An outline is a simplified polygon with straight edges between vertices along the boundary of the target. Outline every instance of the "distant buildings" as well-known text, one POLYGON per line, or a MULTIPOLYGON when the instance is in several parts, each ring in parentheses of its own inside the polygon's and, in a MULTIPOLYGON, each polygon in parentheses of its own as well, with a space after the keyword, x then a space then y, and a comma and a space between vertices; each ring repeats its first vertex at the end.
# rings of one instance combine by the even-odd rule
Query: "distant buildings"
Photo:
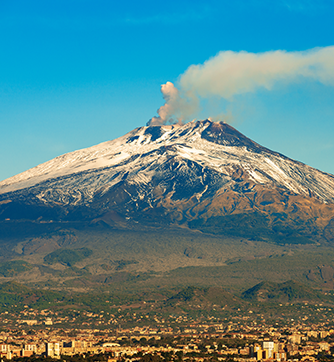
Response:
POLYGON ((256 344, 250 348, 250 356, 256 358, 256 360, 265 360, 269 359, 279 361, 286 361, 287 358, 286 353, 283 349, 278 349, 281 347, 279 343, 276 343, 272 341, 264 341, 263 340, 262 345, 258 344, 256 344))

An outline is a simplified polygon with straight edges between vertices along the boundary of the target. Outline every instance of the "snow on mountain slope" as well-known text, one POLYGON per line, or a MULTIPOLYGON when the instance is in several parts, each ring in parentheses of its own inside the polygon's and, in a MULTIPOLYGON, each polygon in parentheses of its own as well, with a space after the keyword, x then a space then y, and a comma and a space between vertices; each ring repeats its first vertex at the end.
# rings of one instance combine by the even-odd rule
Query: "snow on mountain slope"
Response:
POLYGON ((136 198, 144 198, 146 194, 139 189, 148 185, 158 176, 161 188, 168 188, 166 184, 180 174, 186 178, 178 183, 202 184, 202 188, 198 186, 199 194, 202 195, 215 185, 228 188, 235 181, 236 173, 242 173, 242 177, 251 183, 283 188, 295 194, 315 197, 326 204, 334 201, 334 176, 322 172, 258 145, 228 125, 206 120, 188 123, 183 125, 140 127, 117 139, 88 148, 65 154, 6 180, 0 182, 0 194, 31 192, 41 201, 45 203, 69 204, 73 205, 88 204, 92 201, 95 195, 103 195, 116 185, 126 180, 128 185, 138 186, 136 198), (208 184, 205 178, 212 179, 208 184))

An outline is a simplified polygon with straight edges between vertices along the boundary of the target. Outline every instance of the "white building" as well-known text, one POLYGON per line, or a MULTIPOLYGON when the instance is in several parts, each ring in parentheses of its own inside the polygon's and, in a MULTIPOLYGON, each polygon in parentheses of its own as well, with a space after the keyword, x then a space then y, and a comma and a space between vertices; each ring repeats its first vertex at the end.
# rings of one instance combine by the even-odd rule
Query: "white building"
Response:
POLYGON ((46 350, 46 356, 48 356, 54 358, 60 357, 60 346, 58 342, 49 342, 45 344, 46 350))

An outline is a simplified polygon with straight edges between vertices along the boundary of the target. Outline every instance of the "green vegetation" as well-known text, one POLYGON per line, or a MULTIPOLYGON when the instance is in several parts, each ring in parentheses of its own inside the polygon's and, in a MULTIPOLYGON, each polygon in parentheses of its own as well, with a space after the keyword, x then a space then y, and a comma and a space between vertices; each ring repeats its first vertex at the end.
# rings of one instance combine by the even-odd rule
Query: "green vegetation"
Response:
POLYGON ((92 254, 92 250, 88 249, 89 248, 71 249, 67 249, 63 248, 55 251, 49 254, 44 257, 44 262, 48 264, 52 264, 59 263, 64 264, 68 266, 72 266, 76 263, 88 257, 92 254))
POLYGON ((283 283, 262 282, 249 289, 242 293, 242 297, 247 300, 254 301, 286 302, 297 301, 297 302, 308 301, 322 301, 326 299, 325 295, 321 294, 310 288, 300 283, 291 280, 283 283))
POLYGON ((36 308, 44 308, 57 301, 62 300, 64 298, 62 294, 53 291, 39 290, 34 290, 15 282, 7 282, 0 285, 0 309, 5 309, 7 310, 13 307, 23 308, 24 305, 33 306, 36 308))
POLYGON ((208 304, 213 304, 221 306, 228 305, 232 305, 236 306, 243 302, 239 298, 234 296, 230 293, 221 288, 217 287, 209 287, 209 288, 189 286, 180 290, 177 294, 172 295, 167 301, 169 305, 174 305, 181 302, 192 302, 208 304))
POLYGON ((251 288, 242 295, 243 299, 218 287, 205 288, 201 287, 193 287, 153 290, 146 289, 139 292, 107 292, 99 293, 92 291, 85 293, 74 292, 70 293, 32 288, 13 282, 8 282, 0 285, 0 312, 5 319, 12 318, 14 324, 23 317, 29 309, 30 319, 45 320, 46 314, 59 320, 56 327, 67 328, 81 327, 83 323, 100 328, 117 328, 116 319, 124 326, 137 325, 156 325, 162 318, 179 327, 181 322, 188 323, 190 319, 197 320, 202 318, 230 320, 234 318, 251 317, 253 321, 272 320, 284 323, 291 318, 308 318, 308 321, 328 320, 334 318, 334 300, 333 295, 322 293, 313 289, 292 281, 282 283, 274 283, 266 282, 251 288), (27 311, 21 314, 23 310, 27 311))
POLYGON ((169 299, 172 300, 177 300, 188 301, 194 298, 196 290, 197 291, 205 291, 205 289, 203 288, 199 289, 201 288, 191 287, 191 286, 182 290, 174 296, 169 299))
POLYGON ((29 263, 22 260, 13 260, 15 261, 11 261, 0 263, 0 275, 1 275, 5 277, 12 277, 22 272, 28 271, 29 270, 33 268, 33 265, 29 264, 29 263))

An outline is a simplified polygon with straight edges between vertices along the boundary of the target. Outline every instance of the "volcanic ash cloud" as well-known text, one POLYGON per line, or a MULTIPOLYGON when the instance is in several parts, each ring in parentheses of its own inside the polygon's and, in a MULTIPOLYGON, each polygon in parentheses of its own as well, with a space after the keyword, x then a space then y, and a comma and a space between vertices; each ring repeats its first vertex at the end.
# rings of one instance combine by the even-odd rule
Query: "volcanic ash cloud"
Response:
POLYGON ((317 48, 301 52, 289 52, 280 50, 261 53, 257 53, 225 51, 220 52, 214 57, 199 65, 191 65, 179 78, 177 89, 171 81, 162 85, 161 90, 165 103, 158 111, 158 117, 153 117, 148 123, 152 125, 187 121, 199 112, 201 99, 220 98, 232 100, 233 96, 262 89, 272 90, 277 82, 282 82, 287 85, 305 79, 319 82, 325 85, 334 86, 334 46, 322 48, 317 48))
POLYGON ((165 104, 159 108, 158 113, 159 117, 153 117, 149 122, 150 125, 159 125, 169 123, 167 122, 174 123, 177 121, 181 124, 183 120, 186 120, 192 115, 198 112, 199 106, 199 99, 195 97, 190 93, 181 95, 179 90, 176 88, 172 82, 168 82, 160 87, 165 101, 165 104))

